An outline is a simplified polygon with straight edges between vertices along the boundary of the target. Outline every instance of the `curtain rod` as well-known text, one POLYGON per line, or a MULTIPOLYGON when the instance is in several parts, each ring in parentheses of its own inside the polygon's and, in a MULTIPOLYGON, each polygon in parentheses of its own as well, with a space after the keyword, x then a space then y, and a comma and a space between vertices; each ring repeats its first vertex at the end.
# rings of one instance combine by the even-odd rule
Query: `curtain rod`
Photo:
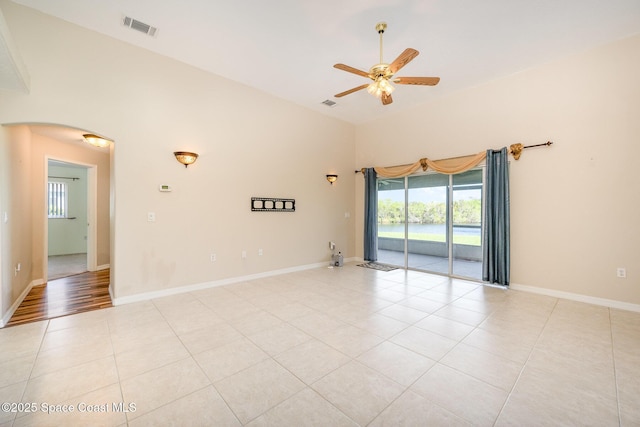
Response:
MULTIPOLYGON (((550 146, 554 143, 551 141, 547 141, 546 143, 536 144, 534 145, 524 146, 521 144, 512 144, 509 151, 514 157, 515 160, 519 160, 522 150, 530 148, 545 146, 550 146)), ((355 173, 364 173, 365 167, 359 170, 355 170, 355 173)), ((456 158, 462 157, 466 157, 464 156, 460 156, 456 158)), ((406 165, 401 165, 404 166, 406 165)))
POLYGON ((523 147, 523 149, 536 147, 543 146, 549 146, 553 144, 553 142, 552 141, 548 141, 545 143, 532 145, 526 146, 523 147))
POLYGON ((516 144, 512 144, 509 151, 514 157, 515 160, 519 160, 522 150, 530 148, 538 147, 543 146, 550 146, 554 143, 551 141, 547 141, 546 143, 536 144, 534 145, 524 146, 520 143, 516 144))
POLYGON ((82 178, 74 177, 70 177, 52 176, 48 176, 48 178, 61 179, 70 179, 74 181, 76 180, 80 180, 82 178))

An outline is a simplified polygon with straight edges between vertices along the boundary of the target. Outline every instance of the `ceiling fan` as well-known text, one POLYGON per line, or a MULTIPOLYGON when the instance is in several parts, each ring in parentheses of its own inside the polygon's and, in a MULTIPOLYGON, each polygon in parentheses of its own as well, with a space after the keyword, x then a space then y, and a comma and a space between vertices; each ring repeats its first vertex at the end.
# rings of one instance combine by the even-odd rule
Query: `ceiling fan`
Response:
POLYGON ((391 95, 394 89, 390 82, 398 84, 435 86, 439 81, 440 77, 405 77, 393 78, 394 74, 416 57, 419 53, 417 50, 410 48, 405 49, 391 64, 383 63, 383 34, 387 27, 387 23, 381 22, 376 25, 376 29, 380 36, 380 63, 373 66, 367 72, 339 63, 334 65, 335 68, 372 79, 372 83, 364 84, 346 91, 336 94, 335 97, 339 98, 366 88, 369 93, 381 99, 382 105, 387 105, 393 102, 391 95))

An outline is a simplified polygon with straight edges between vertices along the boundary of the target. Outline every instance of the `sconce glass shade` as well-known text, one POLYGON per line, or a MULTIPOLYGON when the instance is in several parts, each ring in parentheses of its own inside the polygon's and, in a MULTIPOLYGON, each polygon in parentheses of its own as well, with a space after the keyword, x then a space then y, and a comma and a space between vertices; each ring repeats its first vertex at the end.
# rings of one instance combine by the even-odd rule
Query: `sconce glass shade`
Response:
POLYGON ((174 152, 174 154, 176 158, 181 164, 185 165, 185 169, 189 165, 194 163, 198 157, 198 154, 192 152, 176 151, 178 152, 174 152))
POLYGON ((107 147, 113 142, 109 140, 93 134, 83 134, 83 139, 84 137, 85 142, 96 147, 103 148, 107 147))
POLYGON ((331 185, 337 180, 338 176, 339 175, 331 174, 327 174, 326 177, 327 180, 331 185))

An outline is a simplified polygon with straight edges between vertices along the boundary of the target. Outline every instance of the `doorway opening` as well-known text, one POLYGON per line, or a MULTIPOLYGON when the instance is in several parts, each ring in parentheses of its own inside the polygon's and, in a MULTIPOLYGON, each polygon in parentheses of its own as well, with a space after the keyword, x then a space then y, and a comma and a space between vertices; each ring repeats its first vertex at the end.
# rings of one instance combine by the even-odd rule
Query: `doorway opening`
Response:
POLYGON ((8 147, 25 155, 24 167, 11 170, 7 180, 21 192, 16 192, 16 199, 29 201, 27 212, 14 227, 17 232, 3 237, 3 252, 5 240, 11 243, 25 241, 21 264, 29 266, 30 275, 20 283, 21 302, 16 301, 3 317, 5 325, 32 322, 111 306, 111 262, 114 252, 112 244, 113 232, 113 166, 114 147, 89 146, 84 138, 85 130, 56 124, 18 123, 8 125, 8 147), (64 266, 63 271, 53 271, 59 262, 64 266))
POLYGON ((95 202, 95 198, 90 192, 91 186, 88 181, 93 174, 89 173, 94 166, 90 166, 57 160, 49 158, 47 162, 47 187, 46 191, 47 203, 47 280, 49 281, 90 271, 95 271, 95 265, 89 265, 89 258, 94 259, 95 241, 90 242, 89 237, 92 231, 90 225, 96 221, 89 217, 89 212, 95 212, 95 208, 88 205, 95 202))

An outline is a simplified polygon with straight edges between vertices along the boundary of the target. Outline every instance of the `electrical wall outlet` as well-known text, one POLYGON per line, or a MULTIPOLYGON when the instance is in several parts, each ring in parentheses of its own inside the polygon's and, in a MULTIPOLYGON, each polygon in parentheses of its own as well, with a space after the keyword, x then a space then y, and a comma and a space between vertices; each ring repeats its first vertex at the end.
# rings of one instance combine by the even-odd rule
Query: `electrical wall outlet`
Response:
POLYGON ((244 259, 248 258, 247 257, 247 253, 246 250, 242 250, 241 254, 241 258, 244 259))
POLYGON ((330 251, 331 250, 335 250, 335 242, 330 241, 329 244, 330 251))
POLYGON ((217 259, 217 258, 215 253, 211 253, 213 254, 210 254, 210 260, 211 262, 215 262, 217 259))
POLYGON ((616 271, 618 279, 619 278, 626 278, 626 268, 622 267, 618 267, 616 271))
POLYGON ((258 249, 258 255, 261 256, 263 255, 263 249, 258 249))

